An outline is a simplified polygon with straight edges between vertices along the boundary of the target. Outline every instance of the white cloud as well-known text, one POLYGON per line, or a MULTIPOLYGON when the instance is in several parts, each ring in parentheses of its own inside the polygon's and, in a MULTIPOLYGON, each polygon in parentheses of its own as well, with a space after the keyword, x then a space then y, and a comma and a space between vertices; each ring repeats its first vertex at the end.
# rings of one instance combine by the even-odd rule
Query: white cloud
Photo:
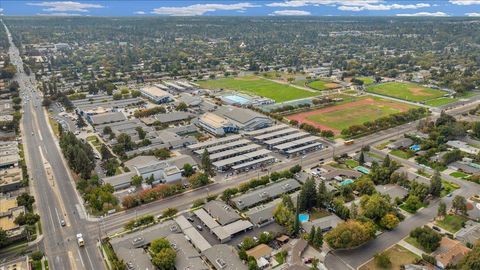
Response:
POLYGON ((266 5, 266 6, 275 7, 299 7, 311 5, 317 6, 322 5, 358 5, 373 4, 382 2, 382 0, 287 0, 283 2, 275 2, 267 4, 266 5))
POLYGON ((89 9, 94 8, 103 8, 103 6, 99 4, 82 3, 78 2, 66 1, 58 1, 54 2, 47 2, 31 3, 27 3, 27 5, 36 6, 46 7, 43 11, 66 12, 72 11, 77 12, 89 12, 89 9))
POLYGON ((307 16, 312 14, 308 11, 300 10, 279 10, 275 11, 268 15, 277 16, 307 16))
POLYGON ((39 13, 35 15, 40 16, 60 16, 58 17, 67 16, 82 16, 81 14, 69 13, 51 13, 47 14, 43 13, 39 13))
POLYGON ((420 17, 426 16, 439 17, 445 17, 449 16, 449 15, 443 12, 417 12, 419 13, 403 14, 396 14, 396 16, 411 17, 419 16, 420 17))
POLYGON ((139 15, 144 15, 147 13, 144 11, 137 11, 135 12, 134 13, 134 14, 139 15))
POLYGON ((480 0, 450 0, 449 2, 456 5, 480 5, 480 0))
POLYGON ((427 3, 418 3, 416 4, 389 4, 385 5, 385 4, 374 5, 368 4, 356 5, 352 5, 348 6, 344 5, 338 7, 339 10, 348 11, 354 11, 354 12, 367 10, 374 11, 382 11, 400 9, 416 9, 430 7, 431 5, 427 3))
POLYGON ((260 6, 249 3, 237 3, 233 4, 197 4, 188 6, 180 7, 163 7, 155 8, 151 13, 160 15, 181 16, 198 16, 203 15, 208 12, 212 12, 220 10, 227 11, 242 11, 248 8, 258 7, 260 6))
POLYGON ((466 16, 473 17, 480 17, 480 13, 465 13, 466 16))

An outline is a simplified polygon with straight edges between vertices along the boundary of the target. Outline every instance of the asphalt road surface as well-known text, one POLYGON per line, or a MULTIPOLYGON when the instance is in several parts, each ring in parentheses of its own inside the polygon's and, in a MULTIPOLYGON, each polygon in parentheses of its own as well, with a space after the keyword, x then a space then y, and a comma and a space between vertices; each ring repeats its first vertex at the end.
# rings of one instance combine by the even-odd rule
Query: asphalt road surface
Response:
POLYGON ((20 86, 20 94, 23 100, 28 102, 23 105, 22 132, 31 186, 36 199, 36 207, 41 217, 43 236, 42 244, 49 260, 49 267, 54 270, 73 269, 105 269, 97 244, 98 232, 95 234, 89 233, 89 227, 99 227, 94 223, 88 223, 79 217, 77 206, 81 204, 78 198, 67 169, 53 135, 49 126, 48 120, 41 105, 42 99, 41 94, 37 91, 34 77, 26 74, 23 69, 23 63, 17 47, 13 43, 8 28, 4 25, 10 40, 9 54, 12 63, 16 65, 18 71, 15 78, 20 86), (78 247, 76 239, 76 233, 83 233, 85 240, 85 247, 78 247), (63 228, 60 223, 62 219, 68 224, 63 228), (47 177, 47 171, 54 178, 47 177), (47 169, 48 165, 52 169, 47 169))

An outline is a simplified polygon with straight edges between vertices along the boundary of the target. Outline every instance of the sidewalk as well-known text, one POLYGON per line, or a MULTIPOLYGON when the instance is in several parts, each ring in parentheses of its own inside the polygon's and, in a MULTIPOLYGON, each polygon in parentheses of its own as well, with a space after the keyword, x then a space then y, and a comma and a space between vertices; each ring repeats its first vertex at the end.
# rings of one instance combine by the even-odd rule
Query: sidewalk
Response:
POLYGON ((402 239, 398 244, 403 247, 415 254, 421 257, 423 256, 421 255, 425 253, 425 252, 413 246, 402 239))

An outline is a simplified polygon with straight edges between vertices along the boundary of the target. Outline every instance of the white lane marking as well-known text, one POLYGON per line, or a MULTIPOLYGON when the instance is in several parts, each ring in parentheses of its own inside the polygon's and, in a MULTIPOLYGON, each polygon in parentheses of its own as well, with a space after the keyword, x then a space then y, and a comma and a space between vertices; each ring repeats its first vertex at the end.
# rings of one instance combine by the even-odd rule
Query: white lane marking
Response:
POLYGON ((59 215, 58 212, 57 208, 55 208, 56 215, 59 223, 60 225, 61 221, 59 220, 61 220, 59 215))
POLYGON ((88 250, 85 250, 86 252, 87 257, 91 267, 90 269, 94 269, 93 264, 89 255, 89 254, 88 250))
POLYGON ((53 231, 55 232, 56 231, 55 226, 54 219, 53 221, 53 216, 50 210, 49 212, 48 210, 50 218, 52 223, 53 231))
POLYGON ((85 264, 84 263, 79 249, 77 249, 78 254, 82 265, 85 269, 85 264))

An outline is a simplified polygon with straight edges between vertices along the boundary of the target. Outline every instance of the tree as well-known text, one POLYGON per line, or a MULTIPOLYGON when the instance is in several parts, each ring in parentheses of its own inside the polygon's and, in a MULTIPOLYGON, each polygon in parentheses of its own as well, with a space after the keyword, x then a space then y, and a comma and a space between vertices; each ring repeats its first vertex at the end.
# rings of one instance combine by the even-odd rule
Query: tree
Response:
POLYGON ((179 111, 186 111, 188 107, 188 106, 185 102, 181 102, 177 105, 176 110, 179 111))
POLYGON ((192 175, 188 178, 188 180, 192 187, 195 188, 207 185, 210 181, 208 176, 207 174, 198 172, 192 175))
POLYGON ((248 250, 256 246, 256 244, 255 240, 251 237, 248 236, 244 238, 242 242, 242 249, 248 250))
POLYGON ((350 220, 339 224, 333 229, 325 235, 325 240, 329 245, 332 249, 345 248, 352 248, 364 243, 371 239, 375 236, 375 228, 373 224, 368 222, 362 222, 355 220, 350 220))
POLYGON ((297 200, 295 209, 295 213, 293 227, 293 231, 294 235, 298 235, 298 234, 300 227, 299 215, 300 209, 300 200, 297 196, 297 200))
POLYGON ((470 252, 465 255, 458 263, 455 267, 455 269, 462 270, 480 269, 480 244, 477 243, 470 252))
POLYGON ((305 182, 301 189, 299 196, 299 210, 302 211, 309 210, 317 205, 317 195, 315 183, 314 179, 310 178, 305 181, 305 182))
POLYGON ((393 229, 398 225, 399 221, 398 217, 395 215, 391 213, 387 213, 380 221, 380 225, 384 228, 388 230, 392 230, 393 229))
POLYGON ((445 217, 447 213, 446 209, 446 205, 442 200, 439 204, 438 210, 437 212, 437 216, 440 217, 445 217))
POLYGON ((462 196, 459 195, 455 196, 452 202, 452 206, 454 210, 455 209, 456 212, 460 212, 461 214, 466 215, 467 213, 467 204, 466 199, 462 196))
POLYGON ((156 239, 152 241, 150 245, 150 249, 153 253, 157 253, 161 251, 162 249, 169 248, 171 247, 170 243, 167 239, 163 238, 159 238, 161 239, 156 239))
POLYGON ((134 129, 136 130, 138 135, 141 140, 145 139, 146 135, 146 133, 143 129, 143 128, 139 126, 134 129))
POLYGON ((411 237, 415 238, 420 245, 429 253, 434 251, 440 246, 440 242, 442 237, 439 233, 436 232, 432 229, 428 227, 419 227, 415 229, 410 233, 411 237))
POLYGON ((473 135, 477 138, 480 138, 480 122, 474 122, 472 125, 472 131, 473 135))
POLYGON ((376 253, 374 257, 376 265, 383 269, 387 269, 390 268, 392 263, 391 263, 390 259, 386 253, 376 253))
MULTIPOLYGON (((293 235, 294 233, 294 210, 291 208, 287 207, 283 201, 283 200, 276 207, 273 213, 276 222, 286 228, 288 234, 293 235)), ((289 195, 284 195, 283 199, 284 197, 289 195)))
POLYGON ((323 244, 323 237, 322 232, 320 228, 318 228, 315 233, 313 242, 313 246, 317 248, 321 248, 323 244))
POLYGON ((10 242, 9 238, 8 237, 7 232, 1 228, 0 229, 0 248, 3 247, 7 246, 10 242))
POLYGON ((363 150, 362 152, 361 150, 360 155, 358 161, 360 165, 363 165, 365 162, 365 158, 363 150))
POLYGON ((313 245, 313 242, 315 237, 316 229, 315 231, 315 226, 312 226, 310 231, 308 239, 308 243, 311 245, 313 245))
POLYGON ((358 216, 358 208, 355 202, 352 202, 351 206, 350 207, 350 218, 352 219, 356 219, 358 216))
POLYGON ((25 206, 26 209, 31 212, 33 207, 32 207, 35 201, 35 198, 27 193, 25 192, 16 197, 17 203, 20 206, 25 206))
POLYGON ((208 153, 207 149, 205 149, 202 155, 201 159, 202 167, 205 173, 209 176, 213 176, 215 175, 209 153, 208 153))
POLYGON ((163 216, 167 217, 171 217, 175 215, 178 211, 176 208, 168 208, 163 211, 163 216))
POLYGON ((87 125, 84 120, 83 117, 82 118, 80 114, 77 114, 77 121, 76 123, 79 128, 85 127, 87 125))
POLYGON ((439 197, 442 189, 442 186, 440 172, 437 170, 436 169, 431 179, 430 186, 430 194, 431 194, 436 197, 439 197))
POLYGON ((26 213, 21 213, 15 218, 14 223, 21 226, 26 224, 29 225, 33 225, 40 220, 40 215, 28 212, 26 213))
POLYGON ((325 181, 321 181, 319 185, 318 184, 317 199, 317 206, 325 208, 330 202, 332 197, 330 193, 328 191, 326 187, 325 181))
POLYGON ((193 167, 189 163, 185 163, 183 166, 183 176, 188 177, 192 175, 193 175, 194 171, 193 167))
POLYGON ((131 179, 131 184, 136 187, 142 186, 141 185, 143 181, 143 177, 138 175, 134 175, 131 179))
POLYGON ((417 211, 418 209, 422 207, 422 203, 418 197, 414 195, 409 195, 407 199, 405 201, 404 206, 408 211, 413 213, 417 211))
POLYGON ((363 196, 360 201, 363 216, 371 219, 375 222, 379 221, 388 213, 392 212, 393 208, 390 203, 388 199, 383 196, 379 194, 374 194, 370 196, 363 196))
POLYGON ((152 263, 160 269, 165 270, 171 270, 175 269, 175 265, 176 253, 173 249, 174 248, 168 247, 170 248, 165 248, 163 249, 159 252, 154 255, 152 259, 152 263))

